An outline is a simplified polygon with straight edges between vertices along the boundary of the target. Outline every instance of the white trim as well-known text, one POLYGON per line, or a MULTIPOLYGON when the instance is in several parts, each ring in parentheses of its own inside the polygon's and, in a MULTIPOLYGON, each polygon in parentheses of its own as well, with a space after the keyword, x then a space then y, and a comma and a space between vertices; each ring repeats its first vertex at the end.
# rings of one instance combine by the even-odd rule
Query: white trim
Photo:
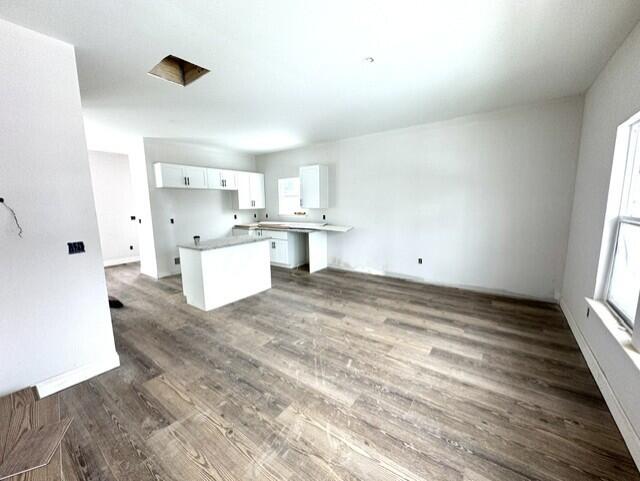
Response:
POLYGON ((120 362, 118 354, 114 351, 110 356, 92 363, 79 367, 35 384, 35 389, 39 399, 43 398, 106 372, 120 366, 120 362))
POLYGON ((560 306, 566 318, 576 340, 593 376, 619 429, 637 467, 640 469, 640 437, 632 425, 615 393, 589 345, 564 300, 560 299, 560 306))
POLYGON ((104 267, 108 267, 113 266, 130 263, 137 262, 139 262, 140 258, 139 256, 133 256, 131 257, 121 258, 108 260, 104 260, 103 263, 104 267))

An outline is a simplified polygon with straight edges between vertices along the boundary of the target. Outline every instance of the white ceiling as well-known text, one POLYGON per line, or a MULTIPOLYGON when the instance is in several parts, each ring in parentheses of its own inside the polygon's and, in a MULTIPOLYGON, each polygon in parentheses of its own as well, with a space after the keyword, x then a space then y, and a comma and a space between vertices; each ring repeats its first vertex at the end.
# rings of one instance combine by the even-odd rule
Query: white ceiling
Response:
POLYGON ((584 92, 613 53, 640 18, 640 0, 227 0, 3 0, 0 4, 0 17, 76 45, 83 108, 89 121, 145 136, 192 139, 252 152, 264 152, 450 118, 493 109, 584 92), (185 88, 150 77, 145 73, 167 54, 173 54, 210 69, 211 73, 185 88), (373 65, 362 61, 367 55, 375 58, 373 65))

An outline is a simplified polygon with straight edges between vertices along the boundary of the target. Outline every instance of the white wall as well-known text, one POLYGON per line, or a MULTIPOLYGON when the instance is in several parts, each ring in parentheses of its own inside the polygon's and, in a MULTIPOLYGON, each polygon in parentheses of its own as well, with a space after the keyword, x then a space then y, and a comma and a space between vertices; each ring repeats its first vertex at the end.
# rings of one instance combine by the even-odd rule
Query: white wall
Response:
POLYGON ((599 260, 603 237, 603 231, 617 127, 640 109, 640 27, 636 27, 608 63, 586 94, 583 124, 566 266, 562 294, 563 307, 575 321, 580 334, 584 337, 606 378, 637 434, 640 433, 640 411, 637 406, 640 399, 640 369, 609 329, 595 316, 586 317, 587 306, 584 298, 597 296, 596 291, 599 260))
POLYGON ((179 256, 177 244, 193 242, 193 235, 200 235, 202 239, 223 237, 231 235, 231 229, 235 224, 254 220, 253 211, 234 211, 232 199, 238 194, 231 191, 209 190, 159 189, 155 187, 154 163, 162 162, 225 168, 249 171, 256 171, 254 156, 205 145, 144 138, 144 148, 146 161, 154 240, 157 263, 157 277, 180 273, 180 266, 174 264, 174 258, 179 256), (173 217, 175 224, 169 223, 173 217), (239 217, 234 219, 234 213, 239 217))
POLYGON ((139 256, 137 225, 137 218, 132 221, 131 216, 136 217, 136 209, 133 194, 128 156, 121 154, 105 152, 89 151, 89 161, 103 260, 106 265, 114 265, 138 260, 139 256))
POLYGON ((331 234, 329 244, 329 264, 342 268, 414 278, 432 283, 504 292, 551 300, 559 290, 562 278, 582 111, 582 97, 573 97, 557 101, 365 136, 257 157, 258 169, 265 172, 267 211, 271 219, 277 219, 277 178, 297 175, 299 165, 319 163, 330 165, 330 210, 311 212, 310 219, 318 219, 326 212, 328 222, 355 226, 348 234, 331 234), (418 265, 417 258, 423 257, 423 265, 418 265))
POLYGON ((19 389, 59 374, 116 356, 107 297, 83 126, 74 51, 72 46, 0 20, 0 139, 0 195, 15 210, 24 229, 23 238, 19 238, 12 218, 0 205, 0 395, 19 389), (66 249, 68 241, 84 241, 87 253, 69 256, 66 249))

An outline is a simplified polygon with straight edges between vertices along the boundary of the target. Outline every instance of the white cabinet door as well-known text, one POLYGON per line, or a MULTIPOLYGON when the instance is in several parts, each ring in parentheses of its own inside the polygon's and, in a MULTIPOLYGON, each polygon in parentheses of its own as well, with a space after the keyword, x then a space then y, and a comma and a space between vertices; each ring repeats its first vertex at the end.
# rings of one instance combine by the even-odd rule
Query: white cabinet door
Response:
POLYGON ((175 164, 155 163, 154 167, 156 183, 156 187, 161 188, 188 188, 186 176, 185 177, 183 166, 175 164))
POLYGON ((288 252, 288 243, 286 240, 272 239, 271 238, 270 243, 271 262, 276 264, 285 265, 289 265, 288 252))
POLYGON ((219 178, 222 189, 227 190, 237 190, 236 181, 236 172, 228 170, 219 170, 219 178))
POLYGON ((278 256, 277 241, 273 239, 271 240, 270 241, 270 259, 271 263, 279 263, 278 256))
POLYGON ((300 182, 300 206, 306 209, 311 208, 328 208, 328 167, 324 165, 301 166, 299 170, 300 182))
POLYGON ((265 208, 264 181, 264 175, 259 173, 243 172, 236 172, 236 179, 238 195, 237 209, 260 209, 265 208))
POLYGON ((202 167, 184 166, 183 171, 187 179, 187 187, 191 189, 207 189, 207 169, 202 167))
POLYGON ((237 209, 253 209, 253 204, 251 194, 250 173, 244 172, 238 172, 236 178, 238 195, 237 193, 237 209))
POLYGON ((221 176, 221 172, 219 169, 207 168, 207 189, 218 189, 222 188, 221 176))
POLYGON ((264 175, 260 173, 251 173, 250 177, 251 195, 253 203, 253 208, 260 209, 265 208, 265 198, 264 179, 264 175))

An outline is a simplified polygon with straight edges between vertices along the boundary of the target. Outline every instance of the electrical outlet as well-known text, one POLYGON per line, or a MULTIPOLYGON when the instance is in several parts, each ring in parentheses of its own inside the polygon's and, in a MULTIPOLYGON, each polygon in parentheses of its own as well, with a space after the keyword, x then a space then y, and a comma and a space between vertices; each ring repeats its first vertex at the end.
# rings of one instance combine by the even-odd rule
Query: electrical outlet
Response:
POLYGON ((83 253, 85 252, 85 247, 83 242, 81 241, 76 241, 74 242, 69 242, 67 243, 68 247, 68 254, 71 255, 83 253))
POLYGON ((135 249, 134 248, 133 244, 132 246, 131 244, 129 248, 131 249, 129 250, 131 250, 135 249))
POLYGON ((418 264, 422 264, 423 263, 423 259, 422 258, 418 258, 418 264))
POLYGON ((174 260, 175 265, 180 265, 180 257, 175 257, 174 260))
POLYGON ((322 216, 323 221, 324 220, 326 220, 326 216, 324 213, 322 216))
POLYGON ((142 222, 142 220, 140 219, 138 219, 139 224, 143 223, 142 222))
POLYGON ((174 218, 170 218, 170 223, 172 224, 176 223, 174 221, 174 218))
POLYGON ((234 220, 237 220, 237 214, 234 214, 234 220))
POLYGON ((254 218, 257 218, 257 214, 255 213, 253 214, 254 218))
POLYGON ((136 220, 136 216, 130 216, 130 220, 135 221, 136 220))
POLYGON ((268 218, 269 217, 268 213, 265 214, 266 218, 268 218))

